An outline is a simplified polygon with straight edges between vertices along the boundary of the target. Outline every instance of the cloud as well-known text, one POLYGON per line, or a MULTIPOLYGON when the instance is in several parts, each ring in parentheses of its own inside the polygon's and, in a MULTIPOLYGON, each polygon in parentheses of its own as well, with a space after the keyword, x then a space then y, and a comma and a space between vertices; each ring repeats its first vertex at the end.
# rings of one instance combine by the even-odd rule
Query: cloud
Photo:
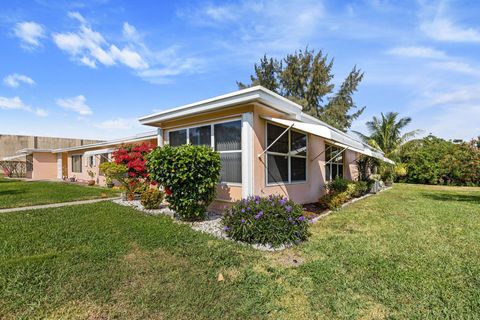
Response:
POLYGON ((93 114, 92 110, 91 109, 86 103, 86 99, 83 95, 79 95, 75 97, 61 99, 57 99, 56 104, 65 109, 74 111, 80 115, 85 116, 93 114))
POLYGON ((245 0, 238 3, 224 3, 220 5, 201 5, 190 8, 184 8, 177 12, 178 16, 197 26, 217 28, 223 30, 223 34, 228 34, 228 37, 220 41, 221 50, 229 50, 236 55, 241 55, 243 61, 245 56, 257 58, 265 53, 267 47, 270 55, 282 54, 305 47, 311 37, 318 35, 321 25, 326 23, 325 11, 322 1, 306 0, 292 2, 270 1, 259 1, 245 0))
POLYGON ((19 87, 21 83, 24 83, 30 85, 30 86, 35 85, 35 81, 29 77, 21 74, 14 73, 7 76, 3 79, 3 83, 7 86, 14 88, 15 88, 19 87))
POLYGON ((455 25, 453 22, 446 18, 437 18, 429 22, 425 22, 421 24, 421 29, 425 34, 431 38, 439 41, 458 42, 473 42, 475 43, 480 42, 480 31, 477 29, 455 25))
POLYGON ((44 117, 48 116, 48 112, 46 110, 39 108, 34 109, 30 106, 26 104, 22 101, 20 97, 16 96, 12 98, 9 98, 0 96, 0 109, 9 110, 21 110, 33 113, 40 117, 44 117))
POLYGON ((22 22, 16 23, 13 29, 13 34, 21 40, 22 47, 29 49, 33 49, 33 48, 41 46, 40 39, 45 37, 45 28, 41 25, 32 21, 27 22, 22 22))
POLYGON ((96 127, 101 129, 112 130, 129 130, 135 127, 138 127, 138 120, 133 118, 129 119, 123 118, 118 118, 114 119, 106 120, 104 121, 94 125, 96 127))
POLYGON ((40 108, 36 108, 35 113, 37 116, 42 117, 46 117, 48 116, 48 112, 45 110, 40 108))
POLYGON ((420 2, 420 30, 427 36, 432 39, 439 41, 449 42, 480 43, 480 30, 467 26, 458 24, 455 22, 459 17, 454 16, 455 8, 450 8, 448 1, 441 1, 437 2, 420 2))
POLYGON ((403 57, 421 58, 444 59, 448 57, 445 52, 434 49, 429 47, 415 46, 408 46, 404 47, 395 47, 387 51, 387 54, 403 57))
POLYGON ((11 98, 4 97, 0 96, 0 108, 6 110, 16 110, 14 109, 21 110, 30 110, 31 108, 25 104, 23 102, 18 96, 11 98))
POLYGON ((441 69, 443 70, 456 72, 470 75, 479 76, 480 74, 480 70, 472 66, 467 63, 458 61, 446 61, 444 62, 435 62, 431 64, 432 67, 436 69, 441 69))
MULTIPOLYGON (((80 22, 79 28, 76 32, 54 33, 52 36, 55 43, 60 49, 66 52, 75 60, 82 64, 92 68, 96 68, 98 63, 107 66, 111 66, 119 63, 133 69, 144 69, 148 67, 148 64, 139 53, 130 48, 125 47, 120 49, 115 45, 108 43, 101 33, 94 31, 83 16, 77 12, 70 12, 68 16, 80 22)), ((127 31, 132 31, 131 28, 127 31)))

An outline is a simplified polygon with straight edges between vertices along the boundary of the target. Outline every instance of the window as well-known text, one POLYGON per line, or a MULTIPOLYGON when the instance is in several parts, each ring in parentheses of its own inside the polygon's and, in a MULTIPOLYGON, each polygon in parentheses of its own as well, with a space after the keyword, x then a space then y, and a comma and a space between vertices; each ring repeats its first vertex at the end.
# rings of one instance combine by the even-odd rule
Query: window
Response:
POLYGON ((181 130, 180 130, 169 132, 169 144, 172 146, 179 146, 187 143, 187 130, 185 129, 181 130))
POLYGON ((189 129, 189 143, 193 145, 202 145, 211 146, 211 127, 212 126, 208 125, 206 126, 198 127, 189 129))
POLYGON ((95 156, 89 156, 88 161, 88 166, 91 167, 95 166, 95 156))
POLYGON ((72 163, 72 172, 77 173, 81 173, 82 171, 82 156, 80 155, 75 155, 71 157, 72 163))
POLYGON ((329 181, 334 180, 337 176, 343 179, 343 170, 344 166, 343 159, 343 148, 332 146, 328 146, 325 152, 326 170, 326 180, 329 181))
POLYGON ((242 183, 242 175, 241 132, 241 120, 236 121, 214 124, 214 149, 220 153, 221 163, 222 167, 220 173, 221 182, 242 183))
POLYGON ((242 153, 241 149, 242 145, 241 138, 241 120, 235 120, 226 122, 183 129, 168 132, 169 144, 173 146, 177 146, 189 143, 193 145, 203 145, 210 146, 220 153, 221 165, 220 177, 221 182, 234 183, 242 183, 242 153), (213 131, 213 140, 212 138, 213 131))
POLYGON ((267 132, 266 145, 271 147, 267 151, 267 181, 269 184, 280 183, 280 182, 287 183, 306 181, 307 159, 307 135, 293 130, 289 130, 285 133, 286 128, 267 123, 267 132), (274 141, 275 143, 271 145, 274 141))

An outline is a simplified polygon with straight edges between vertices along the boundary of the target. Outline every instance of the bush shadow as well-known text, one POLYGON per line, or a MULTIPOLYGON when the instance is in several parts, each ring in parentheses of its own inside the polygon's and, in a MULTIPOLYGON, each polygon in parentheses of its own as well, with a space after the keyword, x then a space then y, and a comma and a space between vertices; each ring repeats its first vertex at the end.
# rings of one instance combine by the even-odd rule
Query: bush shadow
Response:
POLYGON ((473 195, 475 194, 461 194, 449 193, 443 192, 445 193, 425 193, 421 196, 434 200, 439 201, 451 201, 470 202, 480 204, 480 193, 473 195))

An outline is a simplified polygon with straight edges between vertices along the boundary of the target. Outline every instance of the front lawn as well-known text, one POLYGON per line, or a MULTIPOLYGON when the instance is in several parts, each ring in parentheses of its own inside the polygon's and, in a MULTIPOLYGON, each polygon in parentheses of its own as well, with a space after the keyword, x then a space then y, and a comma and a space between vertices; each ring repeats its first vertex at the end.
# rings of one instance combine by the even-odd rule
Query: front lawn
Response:
POLYGON ((397 185, 392 189, 355 203, 322 219, 311 227, 312 237, 309 241, 295 248, 276 253, 267 253, 198 233, 165 217, 146 216, 131 209, 110 203, 100 203, 64 208, 20 212, 0 215, 0 314, 5 318, 115 318, 213 319, 222 318, 322 319, 441 318, 480 318, 480 188, 464 188, 397 185), (216 281, 219 272, 226 278, 223 282, 216 281))
POLYGON ((94 187, 58 182, 30 181, 7 179, 0 176, 0 208, 10 208, 46 204, 72 201, 79 200, 83 200, 114 196, 119 192, 112 190, 94 186, 94 187))

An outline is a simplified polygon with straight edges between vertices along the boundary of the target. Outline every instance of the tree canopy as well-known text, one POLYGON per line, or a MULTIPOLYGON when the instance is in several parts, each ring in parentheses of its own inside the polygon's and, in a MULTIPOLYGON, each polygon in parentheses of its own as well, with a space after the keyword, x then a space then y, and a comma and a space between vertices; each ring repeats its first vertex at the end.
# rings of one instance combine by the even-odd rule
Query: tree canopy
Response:
POLYGON ((341 130, 346 131, 350 128, 353 121, 361 115, 365 107, 358 108, 354 101, 353 96, 365 74, 354 66, 337 91, 334 92, 335 87, 332 81, 334 77, 332 69, 334 61, 321 51, 317 53, 307 48, 288 55, 280 60, 265 56, 253 66, 255 74, 250 76, 251 84, 245 84, 237 81, 237 86, 241 89, 256 85, 260 85, 281 95, 303 106, 303 111, 341 130))
POLYGON ((381 118, 374 116, 371 121, 366 122, 366 124, 369 135, 365 135, 357 131, 352 131, 355 133, 365 142, 383 151, 387 157, 391 157, 395 158, 399 151, 399 147, 409 139, 419 133, 419 130, 415 130, 408 132, 402 134, 402 130, 413 120, 409 117, 399 118, 399 114, 395 112, 389 112, 385 114, 381 113, 381 118))

